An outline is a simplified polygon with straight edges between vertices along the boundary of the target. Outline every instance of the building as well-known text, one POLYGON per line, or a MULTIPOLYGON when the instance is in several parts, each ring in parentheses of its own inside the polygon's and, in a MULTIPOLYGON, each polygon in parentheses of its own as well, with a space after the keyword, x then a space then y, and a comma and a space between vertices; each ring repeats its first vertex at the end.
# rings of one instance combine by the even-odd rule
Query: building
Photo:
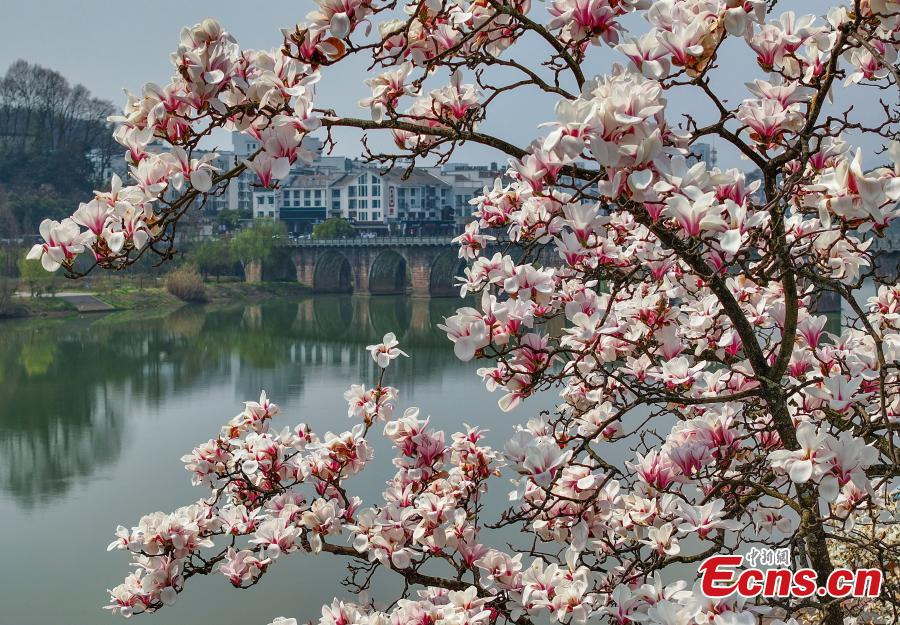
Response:
POLYGON ((894 219, 884 230, 881 236, 873 237, 873 242, 869 251, 876 253, 895 253, 900 252, 900 219, 894 219))
POLYGON ((690 159, 698 162, 703 160, 707 165, 707 169, 711 169, 717 166, 717 149, 710 144, 699 142, 691 145, 690 150, 691 154, 690 159))
POLYGON ((445 182, 451 186, 450 199, 449 204, 453 212, 453 217, 457 223, 464 223, 470 220, 473 208, 469 201, 481 194, 485 187, 491 187, 495 179, 499 177, 506 178, 505 171, 495 161, 489 165, 473 165, 466 163, 449 163, 440 167, 425 168, 429 173, 445 182))
POLYGON ((361 231, 376 234, 436 234, 451 229, 453 222, 453 210, 451 204, 451 186, 443 180, 423 170, 415 169, 407 175, 400 171, 383 172, 379 168, 353 160, 337 157, 325 157, 295 171, 279 185, 277 190, 256 189, 252 193, 253 217, 275 218, 282 221, 291 234, 302 235, 310 232, 314 225, 331 217, 347 219, 361 231))
MULTIPOLYGON (((245 213, 255 212, 254 193, 259 190, 257 176, 250 170, 241 173, 229 186, 226 196, 225 205, 230 209, 245 213)), ((250 158, 261 146, 259 141, 249 136, 239 132, 232 132, 233 153, 221 152, 221 156, 229 159, 232 166, 250 158)), ((323 145, 321 141, 307 136, 303 141, 302 147, 316 155, 317 159, 321 159, 323 145)), ((298 161, 294 166, 298 168, 304 165, 298 161)))
POLYGON ((385 219, 393 225, 392 229, 400 234, 437 234, 448 230, 454 222, 452 195, 453 187, 447 182, 425 170, 417 168, 407 174, 394 170, 382 176, 383 182, 383 202, 385 219))

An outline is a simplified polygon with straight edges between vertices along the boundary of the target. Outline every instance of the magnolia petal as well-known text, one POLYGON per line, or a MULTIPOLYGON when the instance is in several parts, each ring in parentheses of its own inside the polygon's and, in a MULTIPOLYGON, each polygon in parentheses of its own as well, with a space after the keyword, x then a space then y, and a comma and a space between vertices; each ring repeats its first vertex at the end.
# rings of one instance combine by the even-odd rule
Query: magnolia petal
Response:
POLYGON ((788 473, 791 480, 796 483, 803 483, 808 481, 812 476, 813 468, 813 464, 811 460, 799 460, 791 463, 788 473))
POLYGON ((50 255, 45 253, 41 257, 41 261, 42 265, 45 270, 50 272, 54 272, 60 268, 61 263, 55 261, 50 255))
POLYGON ((341 39, 347 36, 350 31, 350 21, 349 16, 345 13, 337 13, 333 15, 330 24, 330 30, 334 36, 341 39))
POLYGON ((204 193, 209 191, 212 186, 212 177, 210 172, 207 168, 191 171, 190 180, 192 186, 199 191, 204 193))
POLYGON ((722 234, 719 240, 719 244, 722 250, 734 255, 738 252, 742 239, 741 233, 739 229, 730 229, 722 234))

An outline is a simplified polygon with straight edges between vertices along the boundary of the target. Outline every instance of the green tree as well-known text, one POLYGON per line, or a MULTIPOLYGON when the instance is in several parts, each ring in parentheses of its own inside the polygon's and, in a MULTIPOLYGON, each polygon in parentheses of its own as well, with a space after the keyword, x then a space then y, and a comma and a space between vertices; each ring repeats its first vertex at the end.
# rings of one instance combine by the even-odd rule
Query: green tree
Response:
POLYGON ((356 232, 353 227, 346 219, 340 218, 329 218, 323 222, 314 226, 312 233, 312 239, 318 239, 352 238, 356 232))
POLYGON ((232 231, 238 229, 240 220, 246 216, 240 210, 223 209, 216 214, 215 220, 218 225, 224 225, 227 231, 232 231))
POLYGON ((269 219, 256 219, 252 226, 244 229, 233 237, 231 241, 232 252, 244 268, 249 262, 258 261, 264 263, 270 259, 274 249, 280 242, 284 242, 287 238, 287 232, 283 224, 269 219))
POLYGON ((187 255, 197 266, 205 278, 211 274, 216 276, 216 280, 219 281, 221 274, 231 274, 238 260, 230 241, 226 239, 206 239, 189 251, 187 255))
POLYGON ((20 278, 28 284, 32 297, 38 297, 45 290, 51 290, 53 278, 54 274, 48 273, 42 266, 40 261, 36 260, 28 260, 24 252, 20 257, 17 264, 20 278))

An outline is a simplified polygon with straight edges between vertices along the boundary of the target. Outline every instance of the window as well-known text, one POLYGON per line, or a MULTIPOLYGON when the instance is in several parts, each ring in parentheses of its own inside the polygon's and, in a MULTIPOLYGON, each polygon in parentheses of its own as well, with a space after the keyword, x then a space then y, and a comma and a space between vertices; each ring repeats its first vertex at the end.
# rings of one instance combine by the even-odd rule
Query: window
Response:
POLYGON ((373 185, 371 188, 371 195, 378 196, 382 195, 381 194, 381 186, 379 185, 373 185))
POLYGON ((351 185, 353 186, 348 187, 348 197, 356 197, 356 186, 351 185))
POLYGON ((304 199, 310 199, 311 197, 311 191, 308 189, 307 189, 303 191, 303 195, 304 199))
POLYGON ((359 216, 360 221, 368 221, 368 213, 366 212, 361 212, 360 211, 359 216))
POLYGON ((333 200, 332 203, 332 210, 335 211, 340 211, 341 205, 339 200, 333 200))
POLYGON ((357 200, 355 199, 349 199, 348 202, 348 208, 351 210, 355 210, 357 207, 357 200))
POLYGON ((270 205, 274 205, 274 201, 275 199, 274 195, 272 195, 268 197, 268 204, 270 205))
POLYGON ((373 212, 372 215, 372 219, 373 221, 377 221, 380 220, 381 217, 380 212, 373 212))
POLYGON ((289 202, 290 192, 287 190, 283 190, 282 193, 283 202, 288 206, 289 202))
POLYGON ((381 209, 381 203, 380 199, 373 199, 371 205, 373 209, 377 208, 381 209))
POLYGON ((334 188, 336 189, 332 189, 332 198, 335 199, 339 199, 341 194, 341 190, 338 188, 334 188))
POLYGON ((294 199, 299 199, 300 197, 300 190, 295 190, 294 189, 293 194, 294 199))
POLYGON ((418 188, 414 187, 410 189, 410 196, 413 197, 417 197, 418 188))
POLYGON ((366 174, 364 173, 358 177, 357 182, 360 185, 365 185, 366 183, 366 174))
POLYGON ((272 218, 274 217, 274 211, 269 211, 268 214, 269 217, 272 218))
POLYGON ((359 208, 363 209, 367 209, 368 207, 368 200, 366 199, 360 199, 359 202, 359 208))
POLYGON ((261 196, 257 196, 256 201, 257 199, 257 204, 261 205, 262 203, 263 205, 264 201, 265 198, 261 196))
POLYGON ((322 196, 322 191, 318 189, 314 191, 314 196, 317 202, 317 204, 321 202, 322 196))

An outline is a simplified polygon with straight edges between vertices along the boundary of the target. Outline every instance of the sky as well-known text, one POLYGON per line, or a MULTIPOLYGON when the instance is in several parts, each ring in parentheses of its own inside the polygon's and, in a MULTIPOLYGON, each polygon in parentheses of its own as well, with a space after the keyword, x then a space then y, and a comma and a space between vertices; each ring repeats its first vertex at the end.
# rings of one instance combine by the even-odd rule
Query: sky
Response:
MULTIPOLYGON (((96 0, 3 0, 3 18, 0 22, 0 74, 18 58, 57 70, 74 83, 81 83, 95 95, 112 101, 118 108, 124 103, 123 88, 138 92, 145 82, 166 83, 172 71, 169 55, 176 48, 181 27, 199 22, 206 17, 214 17, 235 36, 242 47, 271 49, 281 43, 280 29, 302 21, 314 5, 312 0, 269 0, 264 3, 230 1, 217 3, 182 0, 155 0, 151 2, 96 0)), ((500 99, 481 129, 524 147, 542 133, 537 124, 554 119, 554 98, 540 92, 500 99)), ((369 75, 362 60, 352 60, 327 69, 318 87, 316 105, 334 108, 340 113, 360 117, 369 116, 356 103, 370 92, 363 82, 369 75)), ((721 50, 720 67, 712 74, 714 88, 734 103, 748 97, 744 82, 763 75, 745 45, 732 40, 721 50)), ((693 94, 671 92, 669 122, 677 121, 679 110, 701 115, 712 113, 712 108, 693 94)), ((837 88, 838 104, 854 104, 858 110, 875 115, 874 98, 869 90, 837 88)), ((505 162, 506 156, 482 146, 466 145, 452 160, 478 163, 505 162)), ((527 39, 513 50, 514 59, 534 65, 546 54, 546 42, 527 39)), ((593 56, 584 73, 589 75, 606 72, 612 62, 622 60, 619 54, 607 49, 593 56)), ((823 15, 834 1, 797 0, 778 4, 783 10, 794 8, 823 15)), ((340 136, 335 155, 360 156, 359 135, 349 131, 340 136)), ((749 168, 726 144, 712 141, 719 152, 719 166, 749 168)), ((385 132, 371 142, 376 147, 389 148, 392 142, 385 132)), ((636 20, 626 23, 640 33, 647 25, 636 20)), ((216 140, 222 149, 231 147, 227 135, 216 140)), ((534 15, 544 16, 545 8, 535 1, 534 15)), ((878 145, 868 142, 863 147, 871 153, 878 145)), ((873 157, 873 165, 884 158, 873 157)))

